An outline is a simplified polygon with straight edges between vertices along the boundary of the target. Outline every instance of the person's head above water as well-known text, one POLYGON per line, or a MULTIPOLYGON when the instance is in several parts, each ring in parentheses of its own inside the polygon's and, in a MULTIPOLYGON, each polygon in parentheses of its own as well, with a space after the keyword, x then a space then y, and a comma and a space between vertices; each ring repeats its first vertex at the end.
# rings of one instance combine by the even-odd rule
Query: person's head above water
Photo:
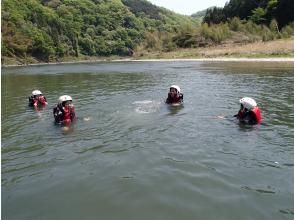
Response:
POLYGON ((169 94, 171 94, 171 96, 175 96, 181 93, 181 90, 179 86, 177 85, 171 85, 169 90, 169 94))
POLYGON ((181 91, 180 87, 177 85, 171 85, 170 88, 170 93, 173 89, 174 90, 178 93, 182 92, 181 91))
POLYGON ((60 105, 61 103, 63 107, 64 106, 67 105, 72 104, 72 97, 68 95, 62 95, 64 96, 60 96, 58 100, 60 105))
POLYGON ((75 108, 73 104, 72 103, 72 97, 68 95, 63 95, 58 98, 58 103, 53 109, 53 114, 55 119, 55 123, 61 124, 65 124, 67 125, 71 123, 75 118, 75 108))
POLYGON ((168 96, 166 100, 166 103, 169 104, 179 104, 183 102, 183 93, 182 95, 181 90, 179 86, 177 85, 171 85, 169 88, 168 96))
POLYGON ((29 106, 39 107, 44 106, 48 104, 46 98, 42 93, 40 90, 33 90, 30 97, 28 97, 29 101, 29 106))
POLYGON ((261 110, 259 108, 255 100, 249 97, 243 97, 243 98, 239 100, 240 106, 241 104, 238 114, 237 114, 233 116, 238 118, 240 122, 248 124, 256 124, 261 122, 262 120, 261 110))

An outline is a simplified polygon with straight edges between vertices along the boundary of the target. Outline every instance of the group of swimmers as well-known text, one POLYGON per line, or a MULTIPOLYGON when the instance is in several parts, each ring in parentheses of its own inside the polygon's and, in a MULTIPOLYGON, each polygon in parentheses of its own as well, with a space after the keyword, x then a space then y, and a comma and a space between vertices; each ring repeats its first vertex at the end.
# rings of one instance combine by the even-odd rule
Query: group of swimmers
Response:
MULTIPOLYGON (((64 96, 60 96, 58 100, 58 104, 53 108, 53 115, 56 123, 58 124, 69 125, 74 121, 76 117, 75 114, 75 110, 74 106, 72 102, 72 98, 71 97, 67 95, 62 95, 64 96)), ((29 106, 36 108, 41 107, 48 105, 46 98, 42 93, 40 90, 34 90, 29 98, 29 106)))
MULTIPOLYGON (((235 116, 241 123, 250 124, 257 124, 261 123, 262 118, 260 109, 254 99, 247 97, 245 97, 241 99, 240 98, 239 102, 241 106, 239 111, 235 116)), ((58 104, 53 108, 53 114, 55 121, 55 123, 59 124, 68 125, 72 123, 76 118, 75 113, 75 109, 70 96, 66 95, 59 96, 58 104)), ((181 93, 181 88, 177 85, 172 85, 169 89, 168 96, 166 100, 166 104, 175 105, 179 105, 183 103, 183 93, 181 93)), ((36 108, 48 105, 46 98, 40 90, 34 90, 29 98, 29 106, 36 108)))

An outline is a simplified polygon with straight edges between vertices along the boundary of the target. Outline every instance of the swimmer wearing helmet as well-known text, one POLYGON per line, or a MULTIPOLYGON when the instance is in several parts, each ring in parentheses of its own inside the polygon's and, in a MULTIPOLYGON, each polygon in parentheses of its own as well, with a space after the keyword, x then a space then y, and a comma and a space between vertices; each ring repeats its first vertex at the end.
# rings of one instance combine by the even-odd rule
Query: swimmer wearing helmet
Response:
POLYGON ((72 123, 75 119, 76 118, 75 113, 75 109, 73 104, 72 103, 72 99, 71 97, 67 95, 64 95, 59 97, 59 101, 57 105, 55 106, 53 110, 53 114, 55 119, 55 123, 59 124, 63 124, 68 125, 72 123))
POLYGON ((45 96, 44 96, 40 90, 34 90, 33 92, 32 90, 32 95, 27 99, 29 99, 29 103, 27 104, 31 107, 35 107, 34 108, 46 106, 48 104, 45 96))
POLYGON ((183 93, 182 95, 180 87, 176 85, 171 85, 169 91, 168 96, 166 100, 166 104, 179 104, 183 103, 183 93))
POLYGON ((241 123, 250 124, 257 124, 261 123, 262 119, 261 111, 254 99, 247 97, 245 97, 239 100, 240 105, 240 109, 238 113, 239 114, 234 115, 241 123))

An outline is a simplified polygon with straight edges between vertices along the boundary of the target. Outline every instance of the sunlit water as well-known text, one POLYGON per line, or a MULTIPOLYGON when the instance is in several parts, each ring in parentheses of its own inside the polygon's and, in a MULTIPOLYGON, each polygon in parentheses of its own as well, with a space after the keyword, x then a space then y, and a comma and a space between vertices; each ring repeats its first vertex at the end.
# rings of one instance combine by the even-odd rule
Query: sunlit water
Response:
POLYGON ((193 219, 206 220, 294 219, 294 64, 277 63, 157 62, 115 62, 103 63, 37 66, 2 69, 2 219, 12 220, 95 219, 173 220, 193 219), (77 123, 67 132, 53 123, 52 108, 57 102, 59 96, 65 94, 72 95, 78 118, 77 123), (252 126, 241 126, 232 117, 239 109, 238 100, 244 96, 249 96, 255 99, 262 110, 264 119, 262 125, 252 126), (164 104, 170 84, 179 84, 184 94, 184 106, 175 108, 164 104), (33 89, 40 89, 47 98, 49 106, 37 112, 27 106, 27 98, 33 89))

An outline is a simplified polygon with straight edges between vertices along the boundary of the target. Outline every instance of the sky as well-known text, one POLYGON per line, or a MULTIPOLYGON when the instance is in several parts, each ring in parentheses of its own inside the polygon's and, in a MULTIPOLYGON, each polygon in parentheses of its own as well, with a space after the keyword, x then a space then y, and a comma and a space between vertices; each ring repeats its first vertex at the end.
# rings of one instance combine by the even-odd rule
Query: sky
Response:
POLYGON ((173 11, 180 14, 189 15, 208 8, 212 6, 224 7, 225 3, 230 0, 147 0, 150 2, 155 5, 160 6, 173 11))

